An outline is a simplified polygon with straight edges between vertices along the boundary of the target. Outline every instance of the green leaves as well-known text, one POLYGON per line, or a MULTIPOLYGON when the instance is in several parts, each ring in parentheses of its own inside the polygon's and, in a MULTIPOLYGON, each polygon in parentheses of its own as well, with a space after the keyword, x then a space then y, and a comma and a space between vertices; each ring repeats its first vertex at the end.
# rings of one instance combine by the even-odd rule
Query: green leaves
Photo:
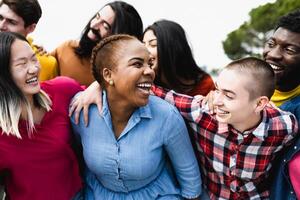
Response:
POLYGON ((268 3, 253 9, 249 12, 250 20, 245 22, 237 29, 228 34, 226 40, 222 42, 224 51, 227 56, 231 59, 238 59, 242 57, 248 56, 252 56, 261 57, 261 53, 265 42, 267 39, 270 32, 274 28, 279 17, 288 13, 296 9, 300 8, 300 0, 278 0, 273 3, 268 3))

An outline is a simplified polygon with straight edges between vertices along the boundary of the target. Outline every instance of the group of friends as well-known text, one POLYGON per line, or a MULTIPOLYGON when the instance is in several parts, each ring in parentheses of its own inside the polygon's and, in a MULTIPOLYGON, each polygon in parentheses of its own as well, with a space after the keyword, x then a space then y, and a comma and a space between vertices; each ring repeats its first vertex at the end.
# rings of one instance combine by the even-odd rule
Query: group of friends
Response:
POLYGON ((106 4, 89 20, 79 39, 66 41, 49 54, 34 44, 29 36, 35 29, 43 13, 37 0, 1 0, 0 6, 0 184, 5 193, 3 198, 14 200, 68 200, 93 199, 116 200, 237 199, 300 199, 300 141, 299 137, 300 107, 300 10, 296 10, 281 17, 264 47, 263 59, 248 57, 233 61, 223 68, 215 81, 196 64, 184 30, 179 23, 168 20, 159 20, 144 29, 141 17, 133 6, 123 1, 116 1, 106 4))

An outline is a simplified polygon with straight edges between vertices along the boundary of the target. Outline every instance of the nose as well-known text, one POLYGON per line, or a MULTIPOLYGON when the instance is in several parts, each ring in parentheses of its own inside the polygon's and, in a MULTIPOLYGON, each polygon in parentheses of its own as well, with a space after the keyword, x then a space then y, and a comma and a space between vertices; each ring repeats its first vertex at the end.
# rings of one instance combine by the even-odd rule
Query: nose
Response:
POLYGON ((155 76, 155 72, 154 71, 148 63, 144 64, 146 65, 144 70, 143 74, 151 77, 152 80, 154 80, 155 76))
POLYGON ((5 20, 1 20, 0 23, 0 31, 7 31, 7 29, 6 25, 5 20))
POLYGON ((271 59, 278 60, 282 58, 282 52, 280 46, 275 46, 274 48, 270 48, 269 51, 266 52, 266 59, 271 59))
POLYGON ((223 105, 223 96, 221 92, 217 91, 215 92, 214 93, 213 105, 218 106, 223 105))
POLYGON ((40 68, 38 62, 29 62, 28 64, 30 65, 28 71, 29 74, 35 74, 39 72, 40 68))

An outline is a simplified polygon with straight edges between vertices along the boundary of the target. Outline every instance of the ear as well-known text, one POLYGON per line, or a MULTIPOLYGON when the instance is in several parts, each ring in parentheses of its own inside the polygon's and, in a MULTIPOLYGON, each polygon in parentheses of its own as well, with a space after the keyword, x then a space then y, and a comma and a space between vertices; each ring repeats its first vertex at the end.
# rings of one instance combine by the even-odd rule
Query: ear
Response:
POLYGON ((108 84, 111 79, 112 81, 112 71, 110 69, 106 68, 104 68, 102 72, 104 80, 105 80, 108 84))
POLYGON ((36 26, 36 23, 34 23, 30 25, 25 28, 26 32, 26 36, 27 35, 31 33, 35 30, 36 26))
POLYGON ((259 97, 256 101, 257 103, 255 109, 255 113, 260 113, 265 107, 269 102, 269 98, 265 96, 263 96, 259 97))

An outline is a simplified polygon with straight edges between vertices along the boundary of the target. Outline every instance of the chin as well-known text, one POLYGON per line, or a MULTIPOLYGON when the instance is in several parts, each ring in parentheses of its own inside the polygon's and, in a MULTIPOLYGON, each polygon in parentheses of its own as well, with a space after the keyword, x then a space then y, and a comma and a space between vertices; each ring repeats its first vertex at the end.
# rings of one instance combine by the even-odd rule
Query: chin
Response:
POLYGON ((231 115, 229 114, 225 116, 222 116, 216 115, 216 118, 218 122, 224 123, 228 123, 229 125, 230 121, 231 115))
POLYGON ((142 107, 147 105, 149 101, 149 99, 145 100, 138 101, 136 105, 138 106, 136 107, 142 107))

